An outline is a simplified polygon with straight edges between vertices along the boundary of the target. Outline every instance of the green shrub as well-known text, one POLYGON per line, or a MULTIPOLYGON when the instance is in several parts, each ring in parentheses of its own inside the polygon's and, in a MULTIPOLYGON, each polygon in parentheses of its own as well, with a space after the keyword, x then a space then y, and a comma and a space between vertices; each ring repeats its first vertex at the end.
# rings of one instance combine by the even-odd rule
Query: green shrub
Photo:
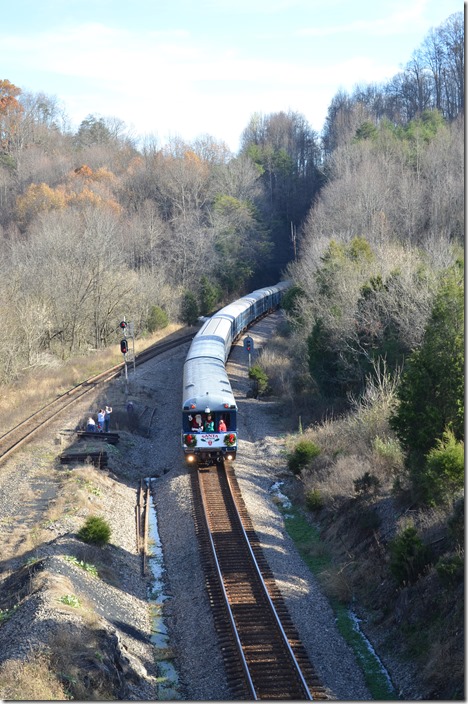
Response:
POLYGON ((111 535, 111 529, 106 520, 98 516, 90 516, 77 534, 78 538, 84 542, 102 546, 108 543, 111 535))
POLYGON ((316 488, 307 492, 305 496, 306 504, 307 508, 312 511, 318 511, 322 509, 324 505, 324 500, 320 493, 316 488))
POLYGON ((397 440, 392 438, 384 440, 377 436, 373 440, 373 448, 378 456, 388 461, 392 468, 398 468, 402 466, 404 458, 400 444, 397 440))
POLYGON ((427 454, 425 468, 419 475, 419 482, 425 501, 430 505, 438 505, 446 502, 452 498, 456 492, 462 489, 464 484, 464 443, 456 440, 452 431, 446 431, 442 440, 438 440, 437 445, 427 454))
POLYGON ((296 475, 300 473, 302 469, 306 467, 310 462, 320 454, 320 448, 313 442, 309 440, 301 440, 296 446, 293 452, 288 456, 288 467, 296 475))
POLYGON ((418 535, 414 526, 409 526, 404 530, 389 543, 390 555, 390 570, 400 585, 414 583, 422 573, 424 569, 430 562, 430 551, 423 543, 418 535))
POLYGON ((253 365, 249 371, 249 378, 254 380, 254 387, 255 385, 254 393, 255 397, 262 395, 266 393, 269 387, 268 381, 268 377, 265 371, 257 364, 253 365))
POLYGON ((442 583, 448 587, 454 587, 458 584, 462 584, 464 577, 464 560, 462 556, 458 554, 440 560, 436 565, 436 571, 442 583))
POLYGON ((147 327, 149 332, 151 333, 164 328, 168 326, 169 320, 167 313, 160 307, 155 305, 151 307, 147 322, 147 327))

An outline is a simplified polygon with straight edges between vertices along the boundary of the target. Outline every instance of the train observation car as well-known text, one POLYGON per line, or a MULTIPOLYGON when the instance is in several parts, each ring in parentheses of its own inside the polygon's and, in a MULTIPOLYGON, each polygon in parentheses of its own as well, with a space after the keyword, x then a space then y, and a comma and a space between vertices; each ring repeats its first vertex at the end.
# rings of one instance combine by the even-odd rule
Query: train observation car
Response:
POLYGON ((277 308, 280 304, 285 290, 291 285, 287 280, 272 287, 261 289, 243 297, 223 308, 206 321, 193 339, 184 365, 182 411, 182 445, 186 461, 190 464, 205 465, 223 461, 231 461, 235 459, 237 451, 237 407, 225 366, 233 343, 253 322, 277 308))

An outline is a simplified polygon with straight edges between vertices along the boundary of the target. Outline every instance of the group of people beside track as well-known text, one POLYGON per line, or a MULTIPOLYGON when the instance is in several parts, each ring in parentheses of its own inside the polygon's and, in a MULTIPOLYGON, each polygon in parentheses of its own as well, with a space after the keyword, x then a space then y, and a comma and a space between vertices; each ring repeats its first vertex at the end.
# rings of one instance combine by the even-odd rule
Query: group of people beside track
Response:
MULTIPOLYGON (((208 407, 205 411, 205 418, 203 419, 201 414, 197 414, 194 416, 189 415, 189 419, 191 426, 191 432, 215 432, 215 421, 208 407)), ((227 428, 225 420, 221 418, 218 423, 217 432, 226 432, 227 428)))
POLYGON ((97 423, 91 415, 88 419, 86 430, 88 432, 109 432, 110 418, 112 411, 112 407, 107 405, 105 407, 98 410, 97 417, 97 423))

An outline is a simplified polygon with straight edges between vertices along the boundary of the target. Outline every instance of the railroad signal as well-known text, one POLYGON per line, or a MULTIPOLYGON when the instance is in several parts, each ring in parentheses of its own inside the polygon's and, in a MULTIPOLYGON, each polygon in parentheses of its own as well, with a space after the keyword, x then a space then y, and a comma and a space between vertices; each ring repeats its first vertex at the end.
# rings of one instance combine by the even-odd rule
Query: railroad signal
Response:
POLYGON ((121 321, 119 325, 119 327, 123 330, 125 330, 127 327, 127 323, 125 321, 121 321))
POLYGON ((249 353, 253 351, 254 347, 253 339, 249 336, 247 336, 244 340, 244 347, 246 350, 249 353))
POLYGON ((120 343, 120 347, 122 354, 126 354, 128 351, 128 343, 126 339, 122 339, 120 343))

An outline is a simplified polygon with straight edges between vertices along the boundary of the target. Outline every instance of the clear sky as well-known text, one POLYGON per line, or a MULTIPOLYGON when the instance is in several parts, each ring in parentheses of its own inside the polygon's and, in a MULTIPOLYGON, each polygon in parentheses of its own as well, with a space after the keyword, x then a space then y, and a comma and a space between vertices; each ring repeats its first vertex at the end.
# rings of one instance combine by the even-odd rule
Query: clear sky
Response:
POLYGON ((153 136, 161 143, 177 135, 188 142, 205 133, 225 142, 236 153, 242 132, 255 112, 266 115, 283 110, 299 112, 318 133, 322 130, 330 101, 340 88, 350 92, 356 84, 385 81, 404 67, 431 29, 439 26, 453 13, 465 10, 461 0, 245 0, 0 0, 0 78, 7 79, 23 90, 55 97, 66 113, 74 130, 87 115, 120 118, 135 137, 153 136))

